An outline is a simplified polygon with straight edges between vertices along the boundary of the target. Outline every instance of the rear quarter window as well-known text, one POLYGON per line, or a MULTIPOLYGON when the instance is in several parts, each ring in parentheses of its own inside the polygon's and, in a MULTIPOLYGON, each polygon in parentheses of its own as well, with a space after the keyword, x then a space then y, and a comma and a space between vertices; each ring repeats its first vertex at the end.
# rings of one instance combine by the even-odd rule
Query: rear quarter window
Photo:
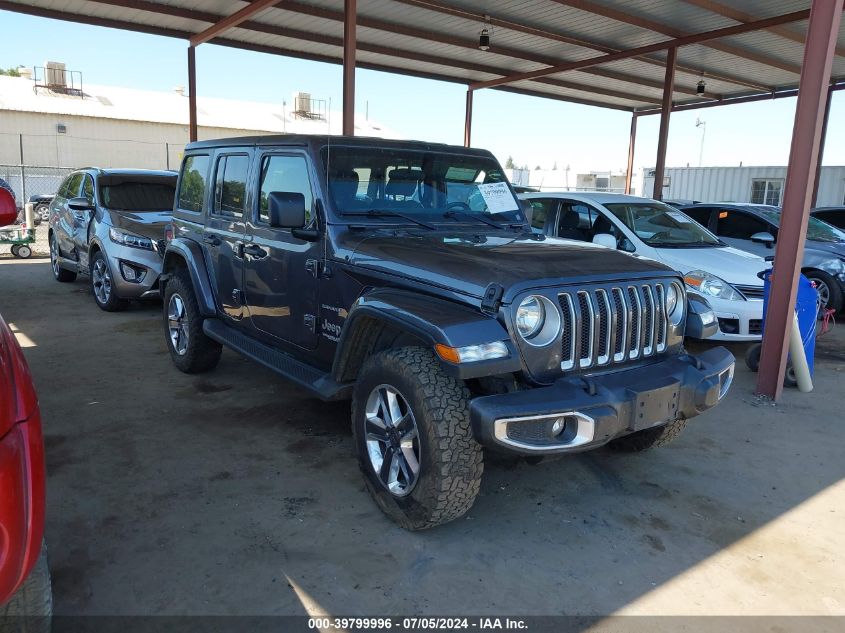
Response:
POLYGON ((184 159, 177 198, 177 209, 197 213, 202 212, 208 182, 208 170, 210 159, 208 155, 190 155, 184 159))

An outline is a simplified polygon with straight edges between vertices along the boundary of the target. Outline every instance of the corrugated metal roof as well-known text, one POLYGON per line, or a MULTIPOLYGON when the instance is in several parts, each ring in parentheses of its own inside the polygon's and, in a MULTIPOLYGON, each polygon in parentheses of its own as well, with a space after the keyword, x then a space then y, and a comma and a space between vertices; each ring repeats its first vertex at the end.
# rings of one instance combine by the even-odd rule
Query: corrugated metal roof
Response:
MULTIPOLYGON (((811 0, 601 0, 358 0, 358 62, 360 66, 464 83, 477 83, 662 42, 675 38, 807 10, 811 0), (478 35, 485 26, 492 30, 492 45, 489 51, 478 50, 478 35)), ((677 105, 722 100, 797 87, 807 21, 802 20, 679 48, 674 100, 677 105), (706 82, 706 98, 696 94, 696 85, 702 77, 706 82)), ((54 0, 0 0, 0 9, 187 38, 248 5, 246 0, 54 0)), ((337 63, 342 59, 344 0, 282 0, 210 41, 218 44, 337 63)), ((647 55, 516 82, 497 88, 627 110, 654 108, 661 100, 666 51, 657 51, 647 55)), ((833 72, 834 79, 845 81, 845 25, 843 21, 833 72)))
MULTIPOLYGON (((33 82, 25 78, 0 76, 0 111, 15 111, 183 125, 188 126, 187 97, 177 92, 163 92, 94 85, 84 85, 84 97, 54 93, 43 89, 33 90, 33 82)), ((295 117, 290 105, 275 104, 204 97, 197 96, 199 126, 267 132, 314 134, 328 133, 330 125, 332 133, 339 134, 341 129, 342 112, 328 113, 326 120, 295 117)), ((356 120, 356 134, 389 138, 400 138, 395 132, 373 121, 356 120)))

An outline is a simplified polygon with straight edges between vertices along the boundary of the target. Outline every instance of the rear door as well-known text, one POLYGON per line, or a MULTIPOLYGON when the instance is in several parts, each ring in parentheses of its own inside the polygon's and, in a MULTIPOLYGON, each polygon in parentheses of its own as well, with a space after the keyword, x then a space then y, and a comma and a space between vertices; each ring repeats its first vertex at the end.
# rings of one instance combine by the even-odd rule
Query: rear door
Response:
POLYGON ((259 168, 254 189, 255 195, 250 207, 252 211, 244 253, 244 287, 251 324, 263 335, 307 349, 316 348, 318 339, 317 326, 318 277, 323 263, 323 239, 311 242, 295 238, 289 229, 273 228, 269 224, 268 195, 273 191, 302 193, 305 200, 309 229, 317 226, 312 173, 309 160, 304 152, 291 151, 287 152, 264 151, 257 162, 259 168))
POLYGON ((248 207, 248 192, 249 172, 253 151, 249 149, 226 149, 217 152, 211 174, 211 197, 203 234, 203 245, 206 252, 206 258, 213 270, 212 278, 216 286, 218 305, 225 316, 235 322, 242 320, 245 315, 243 287, 244 262, 242 252, 245 229, 245 211, 248 207))

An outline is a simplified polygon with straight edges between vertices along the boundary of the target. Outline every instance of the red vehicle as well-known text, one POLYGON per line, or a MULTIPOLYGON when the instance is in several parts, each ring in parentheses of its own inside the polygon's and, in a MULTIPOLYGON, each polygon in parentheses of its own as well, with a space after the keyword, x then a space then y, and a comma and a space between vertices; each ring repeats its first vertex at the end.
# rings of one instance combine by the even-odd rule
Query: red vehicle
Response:
MULTIPOLYGON (((20 346, 6 323, 0 315, 0 632, 16 629, 17 623, 3 616, 50 616, 52 608, 49 574, 43 544, 45 512, 45 464, 40 413, 31 375, 20 346)), ((9 200, 0 189, 0 226, 9 213, 9 200)))

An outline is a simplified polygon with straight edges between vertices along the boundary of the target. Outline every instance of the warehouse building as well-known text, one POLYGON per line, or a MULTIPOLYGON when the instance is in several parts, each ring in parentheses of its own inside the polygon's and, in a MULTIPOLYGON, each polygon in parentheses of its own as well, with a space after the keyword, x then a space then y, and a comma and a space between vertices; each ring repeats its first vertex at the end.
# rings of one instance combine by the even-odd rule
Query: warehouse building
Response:
MULTIPOLYGON (((783 191, 787 170, 786 166, 740 166, 736 167, 701 167, 667 168, 665 172, 663 198, 667 200, 690 200, 706 202, 748 202, 780 206, 783 198, 783 191)), ((816 206, 837 206, 845 204, 845 165, 821 167, 816 206)), ((654 169, 644 169, 641 191, 652 192, 654 187, 654 169)))

